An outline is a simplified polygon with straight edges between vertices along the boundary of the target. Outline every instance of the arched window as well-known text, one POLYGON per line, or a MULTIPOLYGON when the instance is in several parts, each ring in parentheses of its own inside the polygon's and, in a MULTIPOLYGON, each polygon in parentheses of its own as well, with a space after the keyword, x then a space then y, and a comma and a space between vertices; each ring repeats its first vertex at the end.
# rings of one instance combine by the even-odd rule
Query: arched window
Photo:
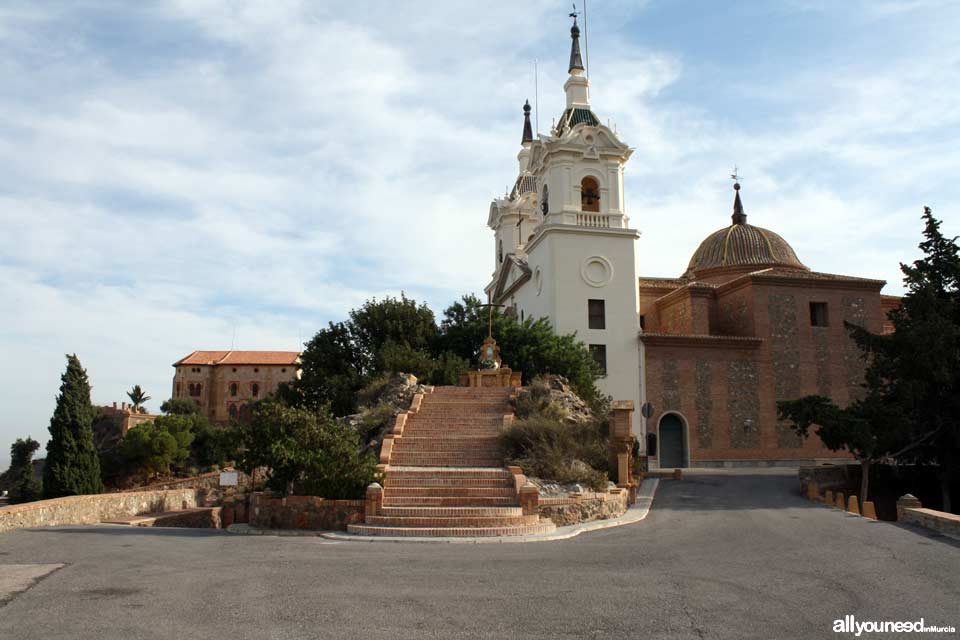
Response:
POLYGON ((230 383, 229 388, 230 397, 231 396, 233 397, 237 396, 238 392, 238 385, 235 383, 230 383))
POLYGON ((231 403, 228 408, 228 412, 230 419, 234 420, 238 418, 238 413, 237 406, 231 403))
POLYGON ((600 212, 600 195, 599 186, 596 180, 591 177, 585 177, 581 183, 581 210, 584 212, 600 212))
POLYGON ((254 397, 258 397, 259 393, 259 384, 254 382, 251 386, 251 395, 254 397))

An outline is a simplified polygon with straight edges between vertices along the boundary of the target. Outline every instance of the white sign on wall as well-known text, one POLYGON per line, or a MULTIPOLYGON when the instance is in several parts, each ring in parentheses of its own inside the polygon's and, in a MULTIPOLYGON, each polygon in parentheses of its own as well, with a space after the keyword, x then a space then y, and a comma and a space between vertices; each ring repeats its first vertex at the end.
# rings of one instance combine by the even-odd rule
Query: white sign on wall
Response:
POLYGON ((220 473, 219 482, 220 486, 238 486, 238 473, 235 471, 225 471, 220 473))

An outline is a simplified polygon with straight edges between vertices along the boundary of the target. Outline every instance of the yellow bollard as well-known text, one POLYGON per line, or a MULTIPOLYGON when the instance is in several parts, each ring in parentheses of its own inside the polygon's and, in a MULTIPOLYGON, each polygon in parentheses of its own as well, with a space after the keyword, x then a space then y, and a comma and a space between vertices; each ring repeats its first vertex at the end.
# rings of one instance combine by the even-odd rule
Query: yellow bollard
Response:
POLYGON ((865 501, 863 505, 863 516, 869 519, 878 520, 875 509, 875 504, 871 501, 865 501))
POLYGON ((835 500, 835 506, 841 510, 845 510, 846 504, 843 493, 837 493, 835 500))
POLYGON ((852 495, 848 497, 847 510, 850 514, 860 515, 859 503, 856 495, 852 495))
POLYGON ((818 501, 821 499, 818 486, 815 481, 811 481, 807 486, 807 498, 811 500, 818 501))
POLYGON ((825 493, 824 498, 824 503, 829 506, 832 506, 834 502, 834 498, 832 490, 827 489, 825 493))

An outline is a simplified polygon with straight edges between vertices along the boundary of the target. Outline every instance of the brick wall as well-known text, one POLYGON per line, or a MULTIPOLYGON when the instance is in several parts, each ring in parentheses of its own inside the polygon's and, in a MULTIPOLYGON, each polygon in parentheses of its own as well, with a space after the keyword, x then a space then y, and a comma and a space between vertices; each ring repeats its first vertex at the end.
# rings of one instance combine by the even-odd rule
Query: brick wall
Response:
POLYGON ((277 497, 265 492, 258 492, 253 494, 250 501, 249 522, 253 526, 269 529, 289 529, 332 530, 347 531, 347 524, 359 524, 364 522, 365 500, 332 500, 311 496, 289 496, 285 498, 277 497))
POLYGON ((16 529, 50 526, 94 524, 107 520, 148 513, 155 513, 197 507, 197 491, 191 488, 186 489, 142 491, 93 495, 73 496, 4 507, 0 507, 0 533, 16 529))

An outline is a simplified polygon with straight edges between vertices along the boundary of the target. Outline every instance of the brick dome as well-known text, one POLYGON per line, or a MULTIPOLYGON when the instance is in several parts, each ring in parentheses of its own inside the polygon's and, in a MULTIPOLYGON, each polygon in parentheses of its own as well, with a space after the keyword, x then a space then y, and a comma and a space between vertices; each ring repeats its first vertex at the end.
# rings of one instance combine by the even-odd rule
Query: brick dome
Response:
POLYGON ((692 277, 706 271, 725 268, 741 269, 745 267, 772 267, 791 268, 808 271, 807 267, 800 262, 791 246, 779 235, 769 230, 747 224, 739 194, 740 184, 735 184, 736 194, 732 219, 732 224, 709 235, 700 245, 690 260, 685 276, 692 277))

